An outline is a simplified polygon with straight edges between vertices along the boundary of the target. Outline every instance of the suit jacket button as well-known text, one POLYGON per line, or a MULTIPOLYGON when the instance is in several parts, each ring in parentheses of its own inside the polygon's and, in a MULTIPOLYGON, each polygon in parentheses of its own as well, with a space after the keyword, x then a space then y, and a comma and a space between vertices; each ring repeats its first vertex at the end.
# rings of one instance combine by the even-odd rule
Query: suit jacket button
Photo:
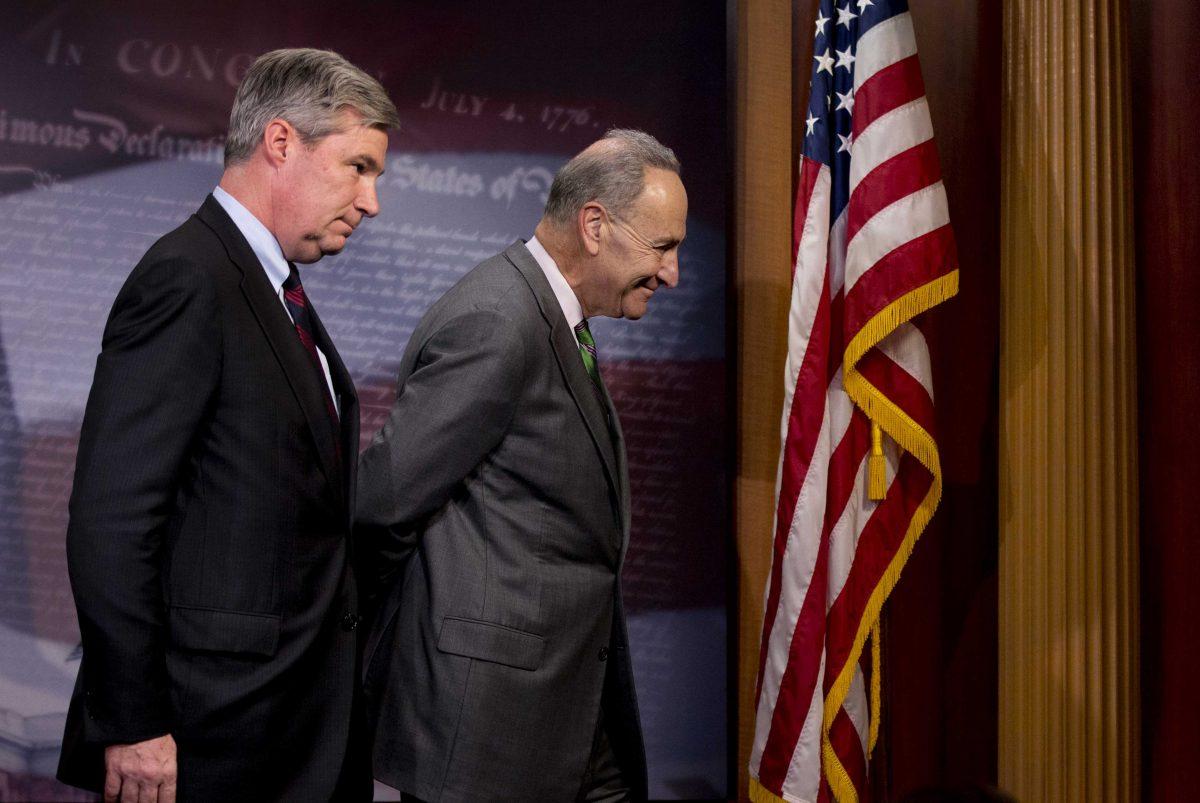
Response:
POLYGON ((356 629, 359 623, 359 617, 354 614, 346 614, 341 621, 341 626, 343 630, 348 632, 353 631, 356 629))
POLYGON ((598 659, 602 662, 606 661, 609 652, 607 647, 601 647, 598 653, 598 659))

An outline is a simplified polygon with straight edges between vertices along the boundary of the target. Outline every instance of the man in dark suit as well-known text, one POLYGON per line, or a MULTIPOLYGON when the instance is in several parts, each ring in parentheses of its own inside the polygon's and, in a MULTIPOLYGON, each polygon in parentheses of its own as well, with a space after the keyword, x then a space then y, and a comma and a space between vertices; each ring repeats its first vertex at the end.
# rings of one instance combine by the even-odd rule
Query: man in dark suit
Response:
POLYGON ((615 410, 597 368, 598 354, 586 320, 589 315, 640 318, 656 288, 678 282, 677 250, 685 234, 687 200, 673 153, 644 132, 615 130, 570 161, 554 179, 544 216, 529 244, 520 241, 473 269, 430 309, 413 334, 400 364, 397 400, 384 427, 361 457, 356 545, 397 575, 384 599, 367 644, 366 689, 374 727, 376 776, 417 800, 615 801, 646 798, 646 769, 621 601, 619 572, 629 539, 630 495, 623 439, 615 410))
POLYGON ((65 782, 104 792, 106 801, 369 800, 372 788, 357 683, 357 594, 348 538, 354 505, 359 404, 348 373, 303 289, 295 265, 340 251, 356 225, 378 212, 375 184, 385 161, 388 129, 398 124, 396 110, 379 83, 332 52, 287 49, 266 54, 253 63, 235 95, 221 183, 189 220, 157 242, 136 266, 112 305, 83 422, 67 533, 68 565, 80 623, 84 656, 68 716, 59 776, 65 782))

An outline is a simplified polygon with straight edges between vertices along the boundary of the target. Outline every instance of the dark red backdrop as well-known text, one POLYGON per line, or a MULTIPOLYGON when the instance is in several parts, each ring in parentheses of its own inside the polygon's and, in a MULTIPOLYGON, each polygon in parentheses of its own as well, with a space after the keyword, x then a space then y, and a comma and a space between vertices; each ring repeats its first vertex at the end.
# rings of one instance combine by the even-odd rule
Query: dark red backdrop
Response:
POLYGON ((932 311, 923 330, 931 335, 940 448, 946 484, 941 507, 915 551, 891 599, 885 626, 887 708, 884 715, 889 775, 883 799, 893 800, 924 786, 970 786, 996 783, 997 681, 998 418, 1001 50, 1001 4, 980 0, 951 3, 912 3, 920 57, 960 256, 960 292, 956 298, 932 311))
POLYGON ((1200 684, 1196 683, 1197 633, 1200 616, 1200 493, 1196 492, 1200 469, 1200 321, 1196 309, 1200 288, 1197 254, 1200 248, 1200 160, 1194 135, 1200 130, 1200 108, 1193 89, 1200 67, 1200 5, 1192 0, 1133 0, 1131 45, 1138 284, 1138 382, 1139 386, 1142 619, 1143 789, 1145 800, 1166 801, 1194 800, 1200 787, 1200 744, 1196 723, 1200 708, 1200 684))

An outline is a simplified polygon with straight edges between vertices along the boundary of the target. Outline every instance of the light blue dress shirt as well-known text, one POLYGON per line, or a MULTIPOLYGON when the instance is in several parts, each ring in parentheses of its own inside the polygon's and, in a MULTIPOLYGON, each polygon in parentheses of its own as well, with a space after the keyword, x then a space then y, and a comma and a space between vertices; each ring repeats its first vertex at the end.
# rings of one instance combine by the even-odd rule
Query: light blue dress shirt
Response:
MULTIPOLYGON (((274 235, 248 210, 233 196, 218 186, 211 193, 229 215, 250 246, 265 271, 266 275, 290 320, 291 316, 287 309, 282 286, 289 276, 290 268, 274 235)), ((340 417, 340 406, 337 393, 334 389, 326 355, 317 347, 317 354, 335 407, 340 417)))

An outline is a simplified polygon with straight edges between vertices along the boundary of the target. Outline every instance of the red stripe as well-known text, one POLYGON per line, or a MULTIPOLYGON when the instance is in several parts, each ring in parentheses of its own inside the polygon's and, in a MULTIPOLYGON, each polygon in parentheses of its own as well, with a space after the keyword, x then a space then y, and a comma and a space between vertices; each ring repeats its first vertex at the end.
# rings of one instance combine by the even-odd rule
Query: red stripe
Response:
POLYGON ((905 197, 938 181, 941 177, 940 168, 934 141, 930 139, 896 155, 877 166, 857 185, 849 200, 846 240, 848 245, 861 228, 877 213, 905 197))
POLYGON ((867 800, 868 785, 866 759, 864 746, 850 717, 844 708, 838 712, 830 731, 831 746, 841 762, 857 792, 859 800, 867 800))
POLYGON ((295 328, 302 343, 305 349, 315 356, 315 343, 308 331, 298 324, 295 324, 295 328))
POLYGON ((306 297, 302 290, 298 288, 287 290, 285 290, 285 298, 302 307, 306 307, 306 297))
POLYGON ((828 292, 828 278, 826 274, 804 357, 800 367, 789 413, 787 436, 784 445, 780 492, 777 506, 772 566, 765 609, 755 701, 756 707, 760 698, 768 648, 781 593, 784 556, 799 493, 808 471, 822 423, 829 381, 827 367, 830 326, 828 292))
POLYGON ((932 475, 908 452, 901 457, 897 475, 884 499, 872 513, 860 536, 848 580, 828 612, 827 659, 825 680, 826 692, 847 663, 850 651, 868 600, 894 557, 916 510, 932 483, 932 475))
POLYGON ((857 280, 847 295, 846 310, 846 329, 856 333, 873 317, 889 304, 912 290, 954 270, 959 265, 952 229, 946 225, 909 241, 882 257, 857 280))
POLYGON ((853 134, 854 139, 873 122, 890 111, 925 95, 925 91, 917 55, 913 55, 880 70, 860 86, 854 95, 853 134))
POLYGON ((873 385, 878 388, 925 430, 932 433, 935 425, 934 404, 924 385, 904 368, 878 349, 873 348, 857 363, 857 370, 873 385))
MULTIPOLYGON (((800 239, 807 216, 816 183, 822 164, 803 156, 800 161, 796 201, 794 208, 793 233, 793 249, 792 272, 794 278, 800 239)), ((826 225, 826 221, 819 221, 819 225, 826 225)))
POLYGON ((824 523, 814 572, 791 640, 788 663, 782 679, 759 769, 760 781, 769 788, 781 788, 799 739, 799 735, 816 689, 817 674, 828 631, 826 617, 828 554, 830 535, 857 484, 858 469, 869 448, 869 420, 857 407, 853 412, 848 430, 835 449, 830 459, 824 523))

